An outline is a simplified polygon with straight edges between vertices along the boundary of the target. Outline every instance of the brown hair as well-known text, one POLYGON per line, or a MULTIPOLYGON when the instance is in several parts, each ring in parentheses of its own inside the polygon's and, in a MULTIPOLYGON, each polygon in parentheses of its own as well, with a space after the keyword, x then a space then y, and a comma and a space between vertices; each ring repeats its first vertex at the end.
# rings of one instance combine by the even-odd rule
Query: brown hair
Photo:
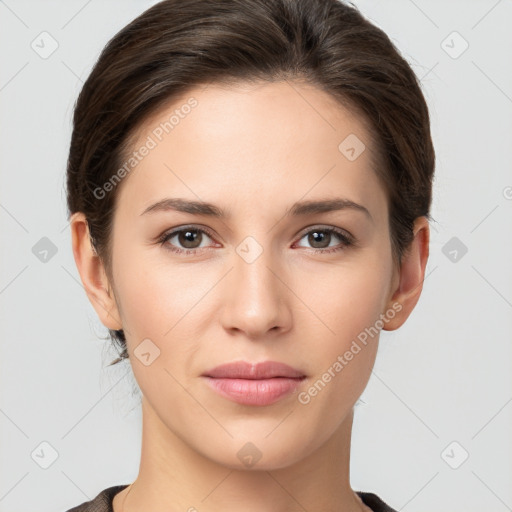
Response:
MULTIPOLYGON (((426 216, 429 220, 435 159, 428 109, 417 78, 411 68, 384 32, 364 18, 355 6, 332 0, 164 0, 151 7, 116 34, 104 48, 84 85, 75 104, 72 134, 67 169, 67 191, 68 215, 81 210, 86 216, 93 245, 104 264, 108 276, 112 276, 111 246, 112 224, 117 187, 102 197, 95 192, 112 178, 123 162, 132 136, 148 117, 173 98, 198 85, 214 82, 267 81, 293 79, 305 81, 329 93, 342 105, 359 113, 362 121, 370 127, 378 160, 375 171, 382 181, 388 197, 390 233, 394 260, 399 264, 413 237, 412 226, 417 217, 426 216)), ((122 350, 120 357, 111 364, 128 357, 124 331, 108 329, 110 337, 122 350)))

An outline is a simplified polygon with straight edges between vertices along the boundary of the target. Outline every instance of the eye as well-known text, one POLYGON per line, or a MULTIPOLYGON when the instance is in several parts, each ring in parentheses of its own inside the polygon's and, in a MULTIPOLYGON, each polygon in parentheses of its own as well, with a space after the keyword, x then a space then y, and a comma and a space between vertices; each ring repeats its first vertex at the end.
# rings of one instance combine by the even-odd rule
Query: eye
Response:
POLYGON ((207 230, 203 228, 191 227, 184 227, 164 234, 159 238, 158 242, 167 249, 177 253, 195 254, 196 252, 205 248, 203 242, 208 238, 212 237, 211 233, 207 230), (177 243, 182 247, 176 247, 177 243), (174 238, 176 240, 171 243, 174 238))
MULTIPOLYGON (((162 235, 157 241, 168 250, 181 254, 195 254, 204 249, 213 248, 202 242, 213 239, 213 235, 208 229, 191 226, 173 230, 162 235)), ((314 253, 326 253, 337 252, 355 244, 354 238, 346 232, 340 229, 332 227, 316 227, 309 230, 303 234, 300 240, 307 237, 307 241, 313 246, 311 248, 314 253), (338 244, 331 242, 337 238, 339 240, 338 244)))
POLYGON ((332 227, 316 227, 304 233, 301 240, 307 236, 307 242, 311 244, 315 253, 329 253, 342 250, 354 244, 355 242, 352 236, 340 229, 332 227), (332 245, 333 238, 338 238, 341 242, 335 243, 332 245))

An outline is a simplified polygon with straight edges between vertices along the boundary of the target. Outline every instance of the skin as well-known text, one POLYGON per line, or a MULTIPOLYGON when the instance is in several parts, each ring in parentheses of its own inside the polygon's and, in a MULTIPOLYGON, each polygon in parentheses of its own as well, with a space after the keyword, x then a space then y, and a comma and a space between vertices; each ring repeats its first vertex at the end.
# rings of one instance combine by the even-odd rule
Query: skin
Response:
POLYGON ((73 214, 71 224, 74 256, 85 290, 102 323, 110 329, 124 328, 133 372, 142 392, 143 437, 139 474, 133 485, 114 496, 114 511, 214 511, 348 511, 369 510, 350 487, 349 470, 353 407, 369 381, 378 348, 378 334, 306 405, 298 402, 298 393, 308 390, 366 328, 399 303, 401 309, 382 327, 387 330, 400 328, 414 308, 421 293, 428 253, 429 229, 427 218, 416 218, 413 241, 400 266, 393 265, 385 190, 372 168, 372 139, 359 118, 338 104, 327 93, 305 83, 284 82, 197 87, 160 110, 141 126, 133 150, 139 148, 154 129, 192 96, 199 104, 120 182, 113 226, 113 274, 109 280, 102 263, 92 249, 83 213, 73 214), (206 384, 200 374, 220 364, 240 360, 255 362, 274 359, 301 370, 306 376, 298 391, 269 406, 239 405, 217 394, 206 384), (141 214, 149 205, 168 197, 207 201, 230 211, 231 217, 223 219, 174 211, 141 214), (284 215, 295 201, 344 197, 367 208, 370 217, 355 208, 295 217, 284 215), (175 236, 162 245, 156 239, 167 231, 189 225, 210 229, 214 236, 198 233, 197 254, 176 254, 165 247, 184 248, 185 239, 175 236), (323 245, 307 234, 314 228, 337 227, 353 235, 357 244, 345 247, 335 233, 323 245), (337 147, 352 132, 366 145, 366 149, 355 161, 349 161, 337 147), (146 337, 160 350, 160 355, 147 367, 133 353, 146 337), (247 235, 253 237, 262 249, 260 256, 249 264, 236 250, 247 235), (241 462, 236 453, 250 441, 262 455, 251 468, 241 462), (326 254, 326 247, 342 249, 326 254))

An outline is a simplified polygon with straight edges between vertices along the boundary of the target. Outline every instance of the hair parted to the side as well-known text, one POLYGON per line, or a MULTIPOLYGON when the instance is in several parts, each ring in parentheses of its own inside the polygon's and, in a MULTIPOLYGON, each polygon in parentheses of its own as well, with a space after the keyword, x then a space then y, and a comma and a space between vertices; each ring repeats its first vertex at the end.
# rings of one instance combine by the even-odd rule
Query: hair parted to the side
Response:
MULTIPOLYGON (((69 216, 78 211, 85 213, 94 247, 105 267, 108 277, 112 278, 111 241, 113 216, 118 186, 100 198, 94 191, 110 180, 120 167, 128 150, 130 137, 147 118, 165 104, 195 86, 215 82, 231 83, 255 81, 299 80, 316 86, 329 93, 343 106, 357 112, 370 131, 379 160, 374 169, 385 187, 389 206, 389 223, 394 261, 399 264, 413 237, 412 227, 416 217, 430 215, 435 156, 431 135, 428 109, 416 75, 385 33, 369 21, 352 5, 332 0, 165 0, 151 7, 116 34, 104 48, 85 83, 75 104, 72 133, 67 169, 67 200, 69 216)), ((124 331, 108 329, 111 339, 120 350, 120 356, 112 364, 128 357, 124 331)))

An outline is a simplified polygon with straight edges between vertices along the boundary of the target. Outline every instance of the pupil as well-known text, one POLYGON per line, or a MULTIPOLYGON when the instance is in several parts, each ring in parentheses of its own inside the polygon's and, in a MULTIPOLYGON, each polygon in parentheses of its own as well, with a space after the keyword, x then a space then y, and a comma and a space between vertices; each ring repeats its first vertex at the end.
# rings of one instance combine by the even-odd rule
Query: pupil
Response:
POLYGON ((324 243, 322 246, 322 242, 325 242, 324 238, 325 240, 330 235, 322 232, 316 232, 316 231, 312 233, 311 232, 310 237, 314 240, 310 241, 311 244, 314 248, 316 243, 320 242, 321 246, 320 248, 323 248, 328 246, 328 241, 326 246, 324 243))
POLYGON ((196 242, 198 241, 193 239, 197 238, 198 232, 192 230, 188 230, 183 232, 180 235, 180 244, 185 247, 188 248, 196 248, 196 246, 194 246, 194 241, 196 242), (188 245, 192 243, 192 246, 188 245))

